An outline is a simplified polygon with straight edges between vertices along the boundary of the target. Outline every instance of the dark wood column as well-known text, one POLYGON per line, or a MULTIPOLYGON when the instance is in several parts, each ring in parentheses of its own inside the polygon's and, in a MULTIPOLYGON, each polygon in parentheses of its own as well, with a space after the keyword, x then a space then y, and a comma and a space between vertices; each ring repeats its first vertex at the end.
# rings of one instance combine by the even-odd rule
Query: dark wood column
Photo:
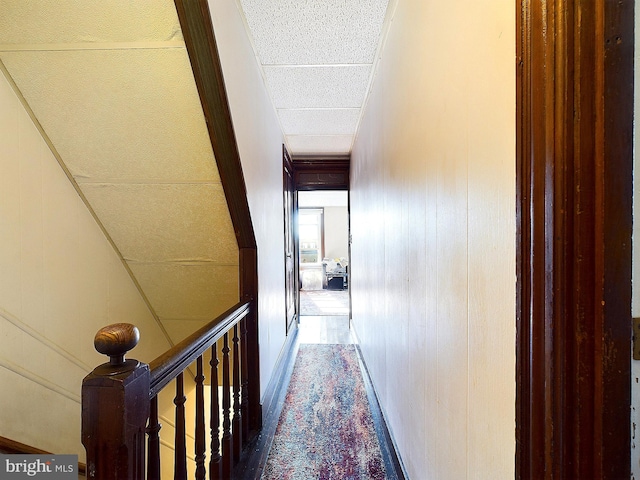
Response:
POLYGON ((516 476, 521 479, 630 478, 630 417, 631 263, 633 109, 634 4, 633 0, 518 0, 517 159, 518 218, 517 419, 516 476))

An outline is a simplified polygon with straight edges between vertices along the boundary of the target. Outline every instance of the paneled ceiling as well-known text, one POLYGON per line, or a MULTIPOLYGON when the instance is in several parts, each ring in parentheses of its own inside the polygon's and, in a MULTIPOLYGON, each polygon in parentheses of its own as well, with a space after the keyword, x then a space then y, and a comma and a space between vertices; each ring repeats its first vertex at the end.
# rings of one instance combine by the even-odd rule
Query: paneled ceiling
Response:
POLYGON ((267 88, 277 112, 289 151, 293 155, 344 155, 350 153, 368 91, 370 87, 384 27, 387 21, 388 0, 239 0, 267 88))
POLYGON ((238 301, 238 249, 184 41, 173 1, 69 0, 0 0, 0 67, 15 85, 15 89, 75 187, 123 259, 125 265, 169 339, 175 343, 224 311, 238 301))

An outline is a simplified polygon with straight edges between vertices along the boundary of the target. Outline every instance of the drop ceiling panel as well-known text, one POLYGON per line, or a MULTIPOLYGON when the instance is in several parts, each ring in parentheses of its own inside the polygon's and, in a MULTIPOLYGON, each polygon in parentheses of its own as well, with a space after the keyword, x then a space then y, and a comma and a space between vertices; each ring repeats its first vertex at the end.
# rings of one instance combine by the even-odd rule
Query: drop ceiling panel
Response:
POLYGON ((386 12, 388 0, 327 0, 321 1, 279 0, 240 0, 254 41, 256 50, 263 65, 373 63, 382 26, 386 12))
MULTIPOLYGON (((169 336, 175 344, 186 338, 194 332, 205 326, 209 322, 204 320, 176 319, 178 320, 163 320, 163 324, 169 336)), ((210 358, 210 355, 207 350, 203 359, 205 365, 209 364, 205 358, 210 358)), ((195 376, 195 372, 191 373, 195 376)))
POLYGON ((345 138, 330 138, 326 135, 355 135, 360 117, 359 111, 365 103, 384 30, 390 19, 388 0, 325 0, 321 1, 295 0, 237 0, 245 17, 247 31, 251 39, 270 96, 277 111, 289 151, 293 155, 313 153, 322 154, 350 153, 352 141, 345 138), (318 109, 345 110, 341 113, 324 111, 318 109), (294 137, 302 134, 311 138, 294 137), (319 111, 303 111, 311 109, 319 111))
POLYGON ((116 185, 102 184, 85 184, 82 188, 85 195, 127 261, 145 262, 188 261, 210 261, 221 264, 233 265, 238 263, 238 251, 228 210, 222 187, 217 184, 185 184, 163 185, 123 184, 116 185))
POLYGON ((75 1, 53 0, 1 0, 0 5, 0 44, 50 44, 106 42, 157 41, 181 40, 182 36, 174 4, 172 0, 136 1, 108 0, 75 1))
POLYGON ((211 321, 218 315, 237 303, 239 294, 238 277, 238 265, 217 265, 209 263, 157 264, 137 264, 133 263, 129 266, 161 319, 193 319, 211 321))
POLYGON ((266 81, 276 108, 280 109, 291 108, 360 108, 364 102, 372 66, 329 66, 289 67, 264 67, 266 81))
POLYGON ((173 1, 71 0, 0 0, 0 58, 65 169, 72 175, 89 208, 94 212, 126 263, 157 318, 184 336, 238 301, 238 249, 200 103, 173 1))
POLYGON ((0 52, 2 60, 69 169, 78 181, 134 181, 139 180, 170 181, 219 181, 218 175, 197 91, 194 84, 186 49, 180 48, 145 50, 0 52))
POLYGON ((360 109, 352 108, 350 109, 333 109, 311 110, 279 110, 279 114, 283 130, 286 135, 316 135, 355 134, 360 114, 360 109))
POLYGON ((353 140, 353 136, 347 135, 336 135, 334 136, 288 136, 287 139, 289 147, 298 154, 322 154, 324 153, 340 155, 347 154, 350 152, 353 140))

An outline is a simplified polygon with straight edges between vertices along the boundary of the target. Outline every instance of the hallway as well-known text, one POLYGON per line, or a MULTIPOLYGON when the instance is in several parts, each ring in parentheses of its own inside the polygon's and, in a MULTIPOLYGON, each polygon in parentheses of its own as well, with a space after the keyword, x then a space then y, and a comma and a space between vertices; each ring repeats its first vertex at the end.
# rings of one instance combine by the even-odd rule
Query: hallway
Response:
MULTIPOLYGON (((336 15, 328 8, 302 22, 285 12, 314 2, 183 1, 133 2, 40 2, 35 10, 20 0, 8 0, 0 16, 0 121, 2 134, 0 322, 2 326, 0 384, 12 384, 24 394, 20 399, 7 388, 0 397, 0 435, 51 451, 86 455, 80 436, 81 381, 100 361, 90 344, 96 330, 123 320, 138 327, 142 339, 131 358, 148 363, 242 299, 252 299, 250 325, 252 420, 265 419, 265 439, 274 432, 282 403, 272 399, 276 390, 284 399, 281 370, 291 373, 305 325, 289 330, 285 285, 286 263, 283 209, 283 143, 295 162, 313 161, 316 155, 348 159, 352 323, 363 359, 408 475, 414 478, 513 478, 515 466, 515 265, 516 29, 514 1, 460 2, 388 1, 386 10, 367 8, 368 2, 325 2, 336 6, 352 4, 353 14, 336 15), (275 50, 320 53, 300 67, 291 60, 257 62, 255 26, 272 25, 284 21, 274 37, 289 46, 275 50), (384 16, 385 37, 371 50, 350 46, 379 23, 367 15, 375 10, 384 16), (303 43, 310 32, 331 33, 335 52, 324 42, 303 43), (244 5, 281 9, 278 14, 246 16, 244 5), (339 72, 348 73, 346 89, 336 81, 339 72), (277 93, 293 94, 303 102, 291 103, 277 93), (331 59, 331 53, 346 53, 350 58, 331 59), (364 80, 362 90, 354 91, 355 80, 364 80), (41 434, 55 430, 55 439, 41 434)), ((160 444, 161 456, 174 457, 175 441, 160 444)), ((331 343, 340 335, 329 326, 322 335, 331 343)), ((160 415, 174 422, 173 402, 160 415)))
MULTIPOLYGON (((276 404, 265 416, 263 430, 249 457, 239 465, 236 471, 238 478, 252 479, 257 478, 276 478, 273 474, 269 476, 265 470, 276 444, 279 440, 277 428, 288 392, 294 388, 294 384, 290 382, 296 361, 299 357, 300 348, 321 346, 355 346, 360 371, 364 372, 362 378, 380 451, 374 453, 381 456, 384 467, 384 478, 391 479, 404 479, 398 459, 394 451, 381 411, 362 361, 354 332, 350 329, 348 316, 302 316, 295 335, 294 344, 286 361, 285 373, 278 388, 276 404)), ((298 407, 298 410, 314 410, 314 403, 298 407)), ((321 444, 330 439, 313 438, 312 444, 321 444)), ((297 459, 291 458, 289 465, 295 464, 297 459)), ((308 478, 324 478, 321 474, 308 478)), ((293 478, 302 478, 298 472, 293 478)), ((368 475, 354 478, 370 478, 368 475)), ((319 360, 314 356, 313 361, 319 360)))

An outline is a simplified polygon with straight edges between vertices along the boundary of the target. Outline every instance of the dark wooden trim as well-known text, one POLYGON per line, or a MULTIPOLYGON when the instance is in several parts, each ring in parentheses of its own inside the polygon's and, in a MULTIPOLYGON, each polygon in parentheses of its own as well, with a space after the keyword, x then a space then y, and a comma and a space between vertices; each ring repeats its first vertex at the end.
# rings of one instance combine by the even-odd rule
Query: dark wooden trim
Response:
POLYGON ((519 0, 517 20, 517 242, 517 337, 516 478, 523 479, 603 478, 607 479, 630 478, 630 410, 631 264, 634 6, 632 0, 519 0))
POLYGON ((297 220, 298 206, 297 191, 295 187, 295 174, 292 160, 286 147, 283 143, 282 151, 283 157, 283 198, 284 234, 285 256, 284 260, 285 266, 285 299, 286 331, 288 335, 292 327, 291 323, 298 322, 300 308, 299 303, 299 252, 297 226, 297 220), (287 262, 290 254, 293 270, 292 275, 292 279, 288 279, 287 262), (293 315, 290 311, 290 295, 293 296, 293 315))
POLYGON ((293 162, 289 153, 284 144, 283 147, 283 168, 288 169, 293 175, 293 162))
POLYGON ((350 162, 350 155, 292 155, 292 161, 298 164, 315 164, 319 163, 340 165, 348 165, 350 162))
POLYGON ((401 458, 398 453, 398 447, 388 427, 386 419, 379 402, 377 393, 373 384, 361 350, 360 345, 356 343, 355 346, 364 384, 372 415, 375 430, 378 437, 383 460, 385 465, 387 479, 404 480, 409 478, 401 458))
POLYGON ((239 248, 256 248, 256 242, 247 199, 247 194, 222 70, 207 0, 175 0, 178 16, 199 94, 221 180, 238 242, 239 248))
POLYGON ((240 258, 240 267, 241 275, 240 294, 243 299, 250 299, 251 305, 250 311, 246 318, 247 335, 247 359, 249 392, 248 393, 249 408, 248 415, 249 439, 262 428, 262 408, 260 402, 260 369, 259 346, 258 313, 258 291, 257 250, 253 248, 245 248, 239 250, 240 258))
POLYGON ((9 439, 4 437, 0 437, 0 453, 7 454, 27 454, 42 455, 51 454, 51 452, 46 451, 9 439))
POLYGON ((154 360, 149 364, 150 372, 150 399, 154 398, 165 386, 173 380, 207 350, 220 338, 250 313, 250 302, 240 302, 189 336, 154 360))
MULTIPOLYGON (((299 321, 292 326, 292 330, 286 339, 279 357, 274 368, 274 372, 266 388, 263 403, 264 411, 273 413, 274 409, 278 410, 278 404, 277 399, 283 388, 282 383, 288 379, 286 371, 291 366, 297 352, 297 344, 299 329, 299 321)), ((286 385, 284 389, 286 392, 286 385)))
POLYGON ((253 435, 261 428, 262 416, 259 400, 260 396, 259 342, 258 327, 258 271, 257 246, 248 203, 245 183, 218 51, 207 0, 175 0, 176 7, 207 125, 214 153, 239 247, 240 283, 240 300, 251 302, 250 312, 246 319, 245 324, 247 330, 248 358, 249 411, 248 426, 253 435))
MULTIPOLYGON (((145 469, 146 427, 150 412, 149 391, 149 366, 130 358, 122 363, 105 363, 95 368, 82 382, 82 398, 81 437, 86 453, 86 460, 91 477, 103 479, 136 478, 144 478, 145 469)), ((117 333, 117 324, 112 326, 115 333, 109 350, 116 351, 128 346, 121 341, 123 336, 117 333)))
MULTIPOLYGON (((4 437, 0 436, 0 453, 5 454, 22 454, 45 455, 52 455, 53 453, 30 446, 4 437)), ((79 462, 78 465, 78 473, 83 476, 86 476, 86 464, 79 462)))
POLYGON ((603 86, 602 125, 604 130, 602 161, 597 167, 602 169, 601 200, 604 204, 598 221, 602 235, 600 252, 604 265, 601 288, 604 294, 600 305, 602 318, 596 348, 602 355, 601 371, 597 371, 601 384, 600 396, 596 400, 598 409, 602 409, 602 425, 597 437, 600 443, 603 478, 630 478, 630 457, 631 353, 632 326, 631 307, 633 194, 634 54, 635 2, 631 0, 604 1, 600 15, 604 15, 602 50, 604 58, 603 86))
POLYGON ((349 190, 350 157, 326 157, 294 156, 292 160, 294 172, 295 187, 297 191, 314 190, 349 190))

